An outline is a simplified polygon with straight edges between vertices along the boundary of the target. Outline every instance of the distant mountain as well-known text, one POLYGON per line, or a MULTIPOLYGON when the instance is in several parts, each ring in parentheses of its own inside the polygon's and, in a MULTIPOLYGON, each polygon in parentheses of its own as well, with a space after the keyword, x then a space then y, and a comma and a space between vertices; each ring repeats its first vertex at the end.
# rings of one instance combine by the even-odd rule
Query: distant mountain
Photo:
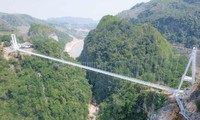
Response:
POLYGON ((42 38, 46 39, 44 38, 49 38, 53 40, 58 41, 63 48, 64 48, 65 44, 73 39, 67 34, 58 30, 55 28, 51 26, 43 24, 37 24, 35 23, 31 25, 29 30, 28 32, 28 36, 32 39, 42 38))
POLYGON ((28 15, 22 14, 14 14, 0 13, 0 21, 5 21, 12 26, 16 26, 14 27, 21 26, 29 26, 33 23, 42 23, 44 24, 45 22, 36 18, 34 18, 28 15))
POLYGON ((89 18, 85 18, 75 17, 60 17, 58 18, 50 18, 46 20, 47 22, 52 23, 57 23, 72 24, 87 24, 85 25, 90 24, 96 24, 99 22, 94 20, 93 20, 89 18))
POLYGON ((191 47, 195 45, 196 45, 200 46, 200 4, 199 0, 152 0, 150 1, 151 2, 138 4, 133 7, 129 10, 126 10, 122 12, 117 15, 119 17, 128 19, 134 23, 134 24, 147 23, 151 24, 159 30, 169 41, 174 43, 174 42, 183 44, 187 47, 191 47))
POLYGON ((0 31, 14 31, 16 29, 11 25, 7 22, 7 21, 0 19, 0 31))
POLYGON ((61 31, 72 35, 78 38, 81 38, 82 39, 86 37, 89 31, 95 28, 96 28, 96 27, 98 23, 98 21, 95 21, 89 18, 70 17, 62 17, 58 18, 50 18, 45 21, 50 24, 56 28, 61 31))
POLYGON ((0 35, 2 31, 2 36, 6 31, 8 35, 9 34, 14 33, 18 36, 21 36, 25 39, 29 41, 30 40, 29 38, 33 39, 38 38, 51 38, 54 40, 59 41, 60 45, 61 43, 63 48, 65 47, 63 46, 73 38, 69 37, 68 33, 65 33, 48 23, 42 20, 32 17, 28 15, 22 14, 14 14, 0 13, 0 35))

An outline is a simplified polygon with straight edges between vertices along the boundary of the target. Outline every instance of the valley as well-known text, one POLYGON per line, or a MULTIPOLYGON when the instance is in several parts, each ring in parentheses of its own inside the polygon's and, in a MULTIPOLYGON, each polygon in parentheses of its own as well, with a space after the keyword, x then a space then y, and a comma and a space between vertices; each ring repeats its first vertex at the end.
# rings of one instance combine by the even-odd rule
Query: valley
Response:
MULTIPOLYGON (((199 2, 195 0, 150 0, 149 2, 143 3, 139 3, 127 10, 122 11, 115 15, 104 15, 99 22, 89 18, 69 17, 65 17, 49 18, 45 20, 41 20, 25 14, 16 14, 0 13, 0 113, 0 119, 5 120, 19 120, 23 119, 52 120, 56 119, 63 120, 67 119, 72 120, 177 120, 186 120, 181 113, 180 106, 176 99, 175 95, 180 94, 179 98, 187 112, 187 115, 193 120, 198 120, 200 117, 200 53, 200 11, 199 2), (151 87, 142 85, 140 82, 149 83, 170 88, 177 89, 190 57, 193 47, 197 47, 196 66, 196 81, 193 86, 188 82, 184 81, 180 93, 174 93, 151 87), (24 50, 74 63, 76 64, 103 70, 111 73, 111 77, 106 75, 92 71, 41 58, 33 55, 17 52, 12 49, 11 34, 15 34, 19 43, 26 43, 32 47, 27 48, 23 46, 24 50), (136 83, 122 80, 122 77, 114 78, 112 73, 140 80, 136 83)), ((189 76, 195 75, 190 65, 186 75, 190 82, 189 76)))
POLYGON ((84 43, 84 38, 82 38, 80 39, 75 37, 71 35, 69 35, 72 39, 73 40, 68 43, 66 43, 65 48, 65 50, 64 51, 68 53, 70 57, 75 58, 79 57, 83 49, 84 43))

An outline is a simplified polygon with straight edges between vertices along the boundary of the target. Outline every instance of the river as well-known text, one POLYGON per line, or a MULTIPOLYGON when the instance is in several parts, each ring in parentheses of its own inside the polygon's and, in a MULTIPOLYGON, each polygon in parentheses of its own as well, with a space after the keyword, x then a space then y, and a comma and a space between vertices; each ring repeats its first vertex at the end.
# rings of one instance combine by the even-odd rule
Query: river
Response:
POLYGON ((84 39, 79 39, 75 37, 72 35, 69 36, 73 38, 73 40, 65 45, 65 50, 63 51, 66 51, 69 55, 71 57, 75 59, 80 56, 81 53, 83 49, 84 43, 84 39))

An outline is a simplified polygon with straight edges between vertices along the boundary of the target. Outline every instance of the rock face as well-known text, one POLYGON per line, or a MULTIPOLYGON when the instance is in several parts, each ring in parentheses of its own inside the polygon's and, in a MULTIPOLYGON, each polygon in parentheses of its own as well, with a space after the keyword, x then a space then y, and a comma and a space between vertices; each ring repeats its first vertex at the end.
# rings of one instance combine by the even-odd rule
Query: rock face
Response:
POLYGON ((200 99, 200 90, 196 90, 198 91, 194 91, 190 96, 190 99, 191 101, 200 99))
POLYGON ((49 38, 51 38, 56 41, 59 41, 58 36, 54 33, 53 33, 49 35, 49 38))
POLYGON ((177 114, 179 113, 179 109, 177 105, 175 104, 170 104, 162 108, 157 112, 159 113, 153 114, 154 115, 149 114, 149 119, 152 120, 174 120, 172 119, 177 118, 177 114))
MULTIPOLYGON (((200 114, 197 109, 196 102, 198 100, 200 100, 200 90, 195 90, 196 85, 192 85, 194 86, 188 88, 187 91, 184 92, 184 94, 179 95, 180 98, 186 111, 187 111, 187 115, 189 116, 191 120, 200 120, 200 114)), ((180 110, 175 100, 173 95, 171 95, 169 102, 172 103, 159 109, 157 113, 152 113, 154 114, 149 113, 148 116, 149 119, 152 120, 185 120, 185 119, 180 113, 179 114, 180 110)))
POLYGON ((190 96, 189 99, 184 101, 185 104, 187 105, 186 108, 191 114, 190 116, 192 120, 199 120, 200 118, 200 114, 197 109, 196 102, 198 100, 200 100, 200 90, 196 90, 198 91, 194 91, 190 96))

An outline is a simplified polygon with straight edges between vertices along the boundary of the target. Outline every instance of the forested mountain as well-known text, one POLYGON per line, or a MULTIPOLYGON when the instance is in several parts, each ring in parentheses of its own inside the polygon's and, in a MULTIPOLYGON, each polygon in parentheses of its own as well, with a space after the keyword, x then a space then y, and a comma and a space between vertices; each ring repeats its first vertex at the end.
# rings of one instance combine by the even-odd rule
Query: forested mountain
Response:
POLYGON ((72 40, 72 38, 65 32, 63 32, 50 24, 49 24, 44 21, 32 17, 28 15, 20 14, 14 14, 0 13, 0 34, 1 36, 5 35, 9 35, 13 33, 15 33, 18 37, 22 38, 19 40, 23 42, 26 41, 31 42, 31 39, 38 38, 50 38, 54 40, 58 41, 58 42, 61 46, 62 44, 63 50, 66 43, 72 40))
POLYGON ((200 46, 200 5, 198 0, 151 0, 150 2, 138 4, 133 7, 129 10, 123 11, 116 16, 129 19, 133 23, 135 24, 148 23, 152 25, 156 28, 165 36, 166 36, 167 40, 173 43, 180 43, 187 47, 198 46, 200 46))
POLYGON ((45 22, 36 18, 34 18, 28 15, 22 14, 14 14, 0 13, 0 21, 4 21, 11 25, 16 27, 19 26, 29 26, 33 23, 40 23, 45 24, 45 22))
POLYGON ((88 103, 89 105, 92 97, 90 86, 86 78, 86 74, 84 70, 70 66, 33 56, 22 54, 18 52, 10 53, 3 52, 3 47, 7 47, 11 45, 11 39, 10 34, 16 33, 18 42, 23 42, 27 41, 33 43, 33 51, 39 53, 54 57, 71 61, 76 62, 76 61, 69 57, 67 53, 63 52, 64 46, 71 38, 67 34, 60 31, 49 25, 31 17, 26 15, 22 15, 14 14, 16 15, 6 14, 1 13, 0 16, 0 25, 3 25, 0 29, 0 105, 0 120, 13 120, 32 119, 45 120, 66 119, 68 118, 72 120, 86 120, 88 117, 88 103), (19 27, 25 26, 27 30, 25 31, 19 27), (21 33, 25 32, 25 34, 21 33))
MULTIPOLYGON (((101 20, 96 29, 91 31, 85 40, 85 45, 82 53, 79 59, 81 62, 90 61, 96 62, 100 65, 106 64, 104 67, 105 70, 136 78, 142 79, 148 81, 167 85, 176 86, 179 80, 184 69, 184 59, 178 59, 178 55, 176 58, 172 57, 173 50, 171 45, 167 41, 155 28, 150 25, 144 24, 137 26, 126 20, 111 16, 105 16, 101 20), (175 66, 175 63, 172 65, 170 61, 175 61, 179 60, 181 68, 178 70, 170 66, 175 66), (177 72, 176 76, 172 75, 177 72)), ((142 86, 133 84, 110 77, 92 72, 86 72, 90 83, 93 87, 92 88, 94 98, 100 105, 100 112, 99 119, 116 119, 120 120, 129 119, 147 119, 147 115, 149 111, 156 111, 166 103, 166 96, 162 94, 155 92, 151 92, 146 88, 142 86)))
POLYGON ((4 31, 9 32, 10 30, 10 32, 15 30, 15 28, 11 25, 5 21, 0 19, 0 31, 4 31))
MULTIPOLYGON (((27 56, 23 54, 17 53, 12 53, 8 56, 12 56, 8 61, 4 59, 2 49, 1 47, 0 56, 0 105, 0 119, 5 120, 37 119, 42 120, 47 119, 49 120, 70 118, 72 120, 86 120, 88 117, 88 105, 91 100, 91 92, 90 87, 86 78, 86 73, 81 69, 70 66, 65 65, 44 59, 32 56, 27 56)), ((63 50, 62 46, 58 42, 47 37, 46 38, 39 36, 31 39, 31 41, 34 45, 34 51, 51 56, 64 59, 75 62, 75 61, 68 57, 66 53, 61 54, 63 50)), ((0 42, 10 42, 10 37, 5 35, 1 37, 0 42)))
POLYGON ((30 41, 32 39, 41 38, 39 39, 43 38, 46 39, 44 38, 49 38, 58 42, 62 47, 64 49, 66 43, 72 40, 72 39, 69 35, 54 28, 48 25, 42 24, 38 24, 34 23, 33 25, 32 23, 28 32, 28 36, 30 37, 30 41))
POLYGON ((11 33, 14 32, 19 36, 27 36, 29 28, 33 25, 41 25, 39 26, 41 27, 37 26, 37 30, 42 29, 46 29, 42 31, 49 31, 45 28, 51 28, 51 30, 58 38, 58 40, 65 41, 63 44, 73 39, 67 34, 69 34, 79 38, 83 38, 86 37, 86 36, 90 30, 95 28, 98 22, 88 18, 77 18, 69 17, 57 18, 53 18, 46 20, 46 21, 35 18, 25 14, 14 14, 0 13, 0 32, 7 32, 11 33))

